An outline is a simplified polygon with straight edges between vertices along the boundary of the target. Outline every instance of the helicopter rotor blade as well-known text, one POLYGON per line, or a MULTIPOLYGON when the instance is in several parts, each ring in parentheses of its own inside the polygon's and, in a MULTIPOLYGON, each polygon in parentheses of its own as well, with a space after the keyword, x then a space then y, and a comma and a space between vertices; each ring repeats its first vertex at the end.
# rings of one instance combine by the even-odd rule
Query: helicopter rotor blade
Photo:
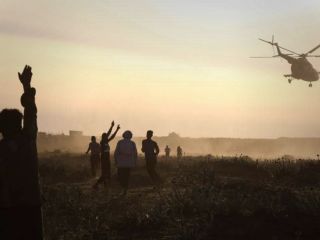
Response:
POLYGON ((305 54, 307 55, 313 52, 319 48, 320 46, 320 44, 318 45, 314 48, 305 54))
POLYGON ((274 55, 276 56, 253 56, 249 58, 275 58, 280 56, 278 55, 274 55))
MULTIPOLYGON (((278 47, 281 49, 287 51, 295 55, 301 56, 300 55, 302 54, 299 54, 293 51, 280 46, 278 47)), ((288 55, 287 53, 286 55, 288 55)))
MULTIPOLYGON (((275 55, 271 56, 251 56, 248 58, 277 58, 281 56, 279 55, 275 55)), ((284 55, 297 57, 300 55, 292 54, 286 54, 284 55)), ((317 55, 311 55, 311 57, 320 57, 320 54, 319 56, 317 55)))
MULTIPOLYGON (((293 51, 278 45, 279 48, 286 51, 296 55, 300 56, 302 55, 293 51)), ((272 42, 259 38, 259 40, 269 44, 273 46, 277 45, 277 43, 272 42)), ((320 45, 319 46, 320 48, 320 45)))
POLYGON ((317 58, 320 57, 320 55, 308 55, 305 57, 313 57, 317 58))
POLYGON ((272 45, 274 45, 274 43, 263 39, 259 38, 259 40, 269 44, 272 45))

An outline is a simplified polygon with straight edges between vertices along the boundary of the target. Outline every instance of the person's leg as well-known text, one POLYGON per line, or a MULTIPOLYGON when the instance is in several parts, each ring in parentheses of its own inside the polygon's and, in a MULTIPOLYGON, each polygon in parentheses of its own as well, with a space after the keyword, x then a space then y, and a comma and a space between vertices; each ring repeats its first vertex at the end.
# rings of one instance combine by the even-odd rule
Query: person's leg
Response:
POLYGON ((152 169, 152 164, 150 159, 146 159, 146 165, 147 171, 149 175, 153 182, 153 169, 152 171, 153 167, 152 169))
POLYGON ((106 160, 102 155, 101 158, 101 175, 97 181, 94 185, 93 188, 97 189, 100 184, 105 182, 105 178, 107 170, 106 169, 106 160))
POLYGON ((122 188, 125 188, 125 168, 118 168, 118 177, 120 185, 122 188))
POLYGON ((97 154, 95 156, 95 171, 98 172, 100 168, 100 156, 101 155, 97 154))
POLYGON ((123 189, 123 191, 122 196, 126 196, 127 194, 128 187, 129 181, 130 172, 130 168, 121 168, 121 185, 123 189))
POLYGON ((104 177, 102 176, 101 175, 93 186, 94 189, 98 189, 98 186, 102 183, 104 182, 104 177))
POLYGON ((128 190, 129 181, 130 173, 130 168, 124 168, 123 173, 123 183, 124 193, 122 194, 126 195, 128 190))
POLYGON ((128 190, 129 183, 131 172, 131 168, 127 168, 126 173, 126 187, 128 190))
POLYGON ((162 181, 159 175, 156 170, 156 159, 152 159, 152 160, 147 161, 147 169, 150 176, 153 182, 153 183, 157 185, 162 183, 162 181))
POLYGON ((127 179, 127 169, 125 168, 118 168, 118 176, 119 182, 123 190, 122 196, 123 194, 123 196, 127 194, 127 186, 128 188, 127 179))
POLYGON ((101 168, 101 158, 99 153, 97 156, 97 170, 100 170, 101 168))
POLYGON ((107 155, 103 155, 101 158, 101 178, 100 183, 105 183, 106 181, 106 180, 108 173, 108 160, 107 155))
POLYGON ((109 180, 111 180, 111 166, 110 155, 108 152, 106 159, 106 176, 107 180, 111 181, 109 180))
POLYGON ((121 181, 121 168, 118 167, 117 170, 117 175, 118 181, 120 185, 121 186, 122 186, 121 181))
POLYGON ((153 166, 153 173, 154 179, 156 184, 161 184, 162 182, 161 178, 158 173, 156 169, 157 162, 155 161, 154 165, 153 166))
POLYGON ((155 184, 157 180, 157 175, 155 171, 155 161, 152 159, 148 159, 147 162, 147 170, 151 179, 152 179, 153 183, 155 184))
POLYGON ((95 165, 95 160, 93 155, 91 155, 90 159, 91 169, 91 173, 92 177, 95 177, 96 176, 95 165))
POLYGON ((111 169, 110 154, 108 153, 105 157, 104 165, 103 169, 104 168, 103 174, 104 178, 104 186, 107 188, 109 186, 111 179, 111 169))

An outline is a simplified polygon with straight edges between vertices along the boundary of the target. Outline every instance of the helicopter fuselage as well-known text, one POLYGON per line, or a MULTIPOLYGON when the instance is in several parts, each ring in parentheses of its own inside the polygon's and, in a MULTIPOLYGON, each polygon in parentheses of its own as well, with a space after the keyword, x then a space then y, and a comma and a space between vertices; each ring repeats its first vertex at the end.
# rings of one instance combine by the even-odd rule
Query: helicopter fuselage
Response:
POLYGON ((310 82, 319 80, 319 75, 312 65, 306 58, 302 57, 300 58, 294 59, 291 63, 290 61, 291 67, 292 77, 296 79, 299 79, 310 82))

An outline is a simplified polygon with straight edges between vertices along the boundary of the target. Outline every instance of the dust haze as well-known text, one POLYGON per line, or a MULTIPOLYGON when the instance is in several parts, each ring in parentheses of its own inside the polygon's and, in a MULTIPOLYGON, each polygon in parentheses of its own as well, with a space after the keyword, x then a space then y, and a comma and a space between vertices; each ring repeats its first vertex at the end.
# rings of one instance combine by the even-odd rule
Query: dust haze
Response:
MULTIPOLYGON (((277 138, 273 139, 233 138, 197 138, 183 137, 175 133, 171 133, 167 136, 155 136, 154 139, 158 142, 160 149, 160 155, 164 155, 164 150, 167 144, 171 150, 171 155, 176 157, 176 150, 178 146, 182 147, 184 156, 196 156, 200 155, 204 156, 208 155, 217 156, 247 156, 258 159, 275 158, 290 156, 296 158, 316 158, 319 153, 320 145, 320 138, 277 138)), ((52 152, 54 151, 76 153, 83 153, 90 141, 90 136, 85 136, 80 132, 72 132, 67 135, 55 135, 43 133, 39 133, 38 140, 38 144, 39 152, 52 152)), ((142 136, 133 138, 137 145, 139 153, 141 154, 141 141, 146 137, 142 136)), ((116 141, 110 143, 111 149, 114 149, 116 141)), ((101 136, 97 136, 98 141, 101 136)))

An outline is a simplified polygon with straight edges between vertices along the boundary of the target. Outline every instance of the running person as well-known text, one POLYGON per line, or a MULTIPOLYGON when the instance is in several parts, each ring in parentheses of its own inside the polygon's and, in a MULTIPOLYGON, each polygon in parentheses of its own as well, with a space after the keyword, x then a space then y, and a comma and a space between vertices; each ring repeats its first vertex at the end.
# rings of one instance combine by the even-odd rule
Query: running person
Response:
POLYGON ((96 142, 96 138, 97 137, 93 136, 91 137, 91 141, 88 147, 86 154, 87 154, 90 152, 91 152, 90 157, 90 161, 92 177, 96 177, 96 172, 99 167, 100 157, 100 144, 96 142))
POLYGON ((154 141, 152 140, 153 132, 152 130, 148 130, 147 133, 147 139, 143 140, 142 143, 142 151, 145 155, 146 164, 147 170, 152 180, 155 185, 158 185, 162 183, 162 181, 160 177, 156 171, 157 157, 159 153, 159 149, 158 144, 154 141))

